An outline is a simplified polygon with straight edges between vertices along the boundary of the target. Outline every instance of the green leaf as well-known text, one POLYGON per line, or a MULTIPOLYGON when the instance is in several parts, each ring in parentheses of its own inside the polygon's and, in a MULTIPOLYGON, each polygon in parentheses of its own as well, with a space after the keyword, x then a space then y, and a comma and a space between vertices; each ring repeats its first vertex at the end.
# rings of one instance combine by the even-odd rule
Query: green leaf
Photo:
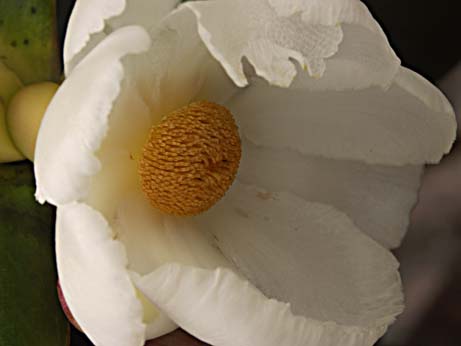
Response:
POLYGON ((18 75, 25 84, 41 81, 58 81, 60 77, 60 55, 58 47, 56 16, 56 0, 0 0, 0 60, 18 75))
POLYGON ((0 165, 0 346, 63 346, 68 345, 69 327, 59 304, 56 291, 56 273, 53 242, 54 234, 54 209, 48 205, 42 206, 35 202, 34 195, 34 181, 31 163, 21 163, 17 164, 0 165))

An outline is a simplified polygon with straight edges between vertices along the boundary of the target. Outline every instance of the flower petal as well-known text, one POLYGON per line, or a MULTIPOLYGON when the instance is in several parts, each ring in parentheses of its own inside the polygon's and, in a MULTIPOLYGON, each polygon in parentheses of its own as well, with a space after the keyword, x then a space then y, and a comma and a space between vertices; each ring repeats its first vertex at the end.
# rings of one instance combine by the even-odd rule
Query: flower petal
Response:
POLYGON ((174 319, 186 331, 210 345, 219 346, 277 346, 281 345, 300 346, 308 345, 313 346, 371 346, 383 333, 385 328, 368 329, 359 327, 339 325, 333 322, 325 322, 294 315, 289 305, 266 297, 256 288, 230 270, 224 269, 208 270, 174 264, 167 264, 136 282, 139 288, 174 319))
POLYGON ((446 113, 452 115, 454 112, 452 105, 441 91, 420 75, 409 69, 402 66, 396 76, 395 83, 405 91, 421 100, 425 105, 434 111, 446 113))
POLYGON ((402 309, 402 294, 397 262, 389 252, 361 233, 345 215, 326 205, 306 202, 288 193, 270 194, 236 183, 220 203, 204 215, 196 218, 197 222, 212 233, 219 248, 259 290, 228 269, 205 270, 176 264, 168 264, 135 281, 138 288, 185 330, 206 342, 216 346, 239 345, 257 346, 286 345, 314 345, 371 346, 385 331, 387 326, 402 309))
POLYGON ((65 73, 67 77, 79 61, 84 57, 102 40, 113 30, 128 25, 139 25, 144 27, 149 30, 157 24, 165 16, 174 9, 174 8, 181 0, 100 0, 96 1, 88 0, 78 0, 75 5, 68 24, 64 47, 64 59, 65 73))
POLYGON ((226 102, 238 89, 232 82, 220 65, 209 53, 199 36, 195 17, 188 8, 182 7, 165 17, 157 28, 151 32, 153 46, 149 53, 139 58, 144 60, 139 65, 150 67, 150 73, 146 73, 143 69, 134 72, 139 75, 138 79, 143 85, 146 92, 145 98, 151 100, 153 113, 163 116, 170 112, 197 100, 206 100, 219 103, 226 102))
POLYGON ((115 218, 113 227, 118 239, 124 244, 129 261, 129 269, 139 274, 143 275, 151 272, 165 263, 174 262, 206 268, 215 268, 219 266, 229 267, 230 264, 213 244, 213 238, 194 225, 190 219, 165 215, 155 210, 149 203, 141 191, 134 190, 127 194, 118 207, 115 218))
MULTIPOLYGON (((137 297, 140 301, 143 307, 143 321, 146 325, 146 329, 145 338, 148 340, 152 339, 157 338, 166 334, 170 333, 179 327, 166 315, 162 312, 137 289, 136 289, 137 297)), ((136 273, 131 272, 132 281, 136 280, 136 273)))
MULTIPOLYGON (((290 89, 271 87, 261 80, 255 80, 250 87, 240 92, 227 105, 236 117, 243 134, 256 144, 273 148, 288 148, 307 155, 321 156, 336 159, 357 160, 372 164, 395 165, 437 163, 444 154, 448 152, 455 138, 456 128, 455 116, 444 96, 436 88, 419 76, 408 70, 400 69, 396 80, 388 90, 377 87, 372 87, 360 90, 312 90, 308 87, 298 87, 302 82, 290 89)), ((310 77, 298 75, 298 79, 305 79, 310 77)))
POLYGON ((84 199, 88 194, 91 176, 100 170, 101 166, 94 153, 99 149, 108 129, 108 118, 114 103, 120 93, 124 72, 120 59, 129 54, 140 53, 147 50, 150 45, 150 39, 147 33, 140 27, 127 27, 117 30, 105 40, 85 58, 73 74, 66 79, 49 105, 40 129, 36 145, 35 172, 37 183, 37 198, 42 202, 46 200, 55 205, 65 204, 72 201, 84 199))
POLYGON ((95 154, 99 162, 101 169, 92 176, 89 182, 87 195, 85 201, 105 216, 107 220, 113 220, 120 202, 129 192, 139 188, 138 161, 142 147, 152 124, 150 109, 141 97, 138 88, 132 85, 132 77, 126 77, 121 86, 121 91, 114 103, 111 111, 108 115, 108 127, 100 147, 95 154))
POLYGON ((421 166, 390 167, 386 166, 369 165, 364 163, 342 160, 335 160, 303 155, 288 149, 275 149, 257 146, 245 139, 243 143, 242 159, 239 170, 239 180, 245 183, 255 185, 274 192, 288 191, 299 196, 308 201, 328 204, 347 214, 361 230, 385 247, 392 248, 399 246, 409 224, 410 212, 416 203, 422 170, 421 166))
MULTIPOLYGON (((242 0, 220 0, 211 2, 207 1, 192 2, 185 5, 193 11, 197 17, 199 34, 210 52, 223 66, 237 85, 244 86, 247 82, 242 65, 242 58, 246 57, 253 66, 257 74, 265 79, 271 84, 286 87, 290 85, 297 72, 290 59, 296 60, 303 68, 307 68, 311 76, 320 78, 329 67, 329 58, 345 48, 339 59, 347 63, 357 74, 353 75, 355 84, 369 83, 387 85, 395 74, 400 62, 390 47, 385 36, 364 5, 358 1, 352 0, 342 1, 332 0, 312 1, 300 0, 287 3, 275 0, 257 0, 250 2, 242 0), (343 38, 343 31, 339 24, 350 24, 344 33, 347 42, 338 47, 343 38)), ((345 71, 335 67, 335 61, 333 67, 341 71, 343 76, 351 76, 351 71, 345 71)), ((352 83, 343 77, 338 88, 345 83, 352 83)))
POLYGON ((76 320, 87 335, 96 345, 129 346, 142 346, 145 340, 145 326, 142 321, 142 308, 126 268, 127 262, 125 251, 119 242, 112 239, 110 227, 100 214, 85 204, 75 203, 60 207, 57 212, 56 243, 57 264, 61 287, 67 303, 76 320))
MULTIPOLYGON (((391 49, 385 36, 356 24, 341 24, 344 37, 340 45, 337 53, 326 61, 326 72, 319 78, 307 78, 307 76, 303 76, 294 80, 291 87, 296 88, 302 88, 312 90, 340 90, 353 89, 357 90, 366 88, 372 86, 379 86, 386 89, 390 86, 399 70, 400 65, 400 61, 391 49)), ((302 70, 297 74, 305 74, 302 70)))
POLYGON ((401 296, 399 276, 397 271, 398 263, 388 251, 362 233, 346 215, 327 205, 305 201, 289 192, 273 193, 236 182, 221 203, 199 218, 199 224, 214 235, 217 245, 227 258, 232 259, 239 271, 267 295, 292 304, 293 313, 325 321, 334 321, 340 324, 367 327, 381 326, 390 323, 401 310, 401 296))
POLYGON ((356 23, 367 28, 372 31, 381 32, 379 26, 371 16, 366 6, 360 0, 267 0, 280 16, 288 17, 300 12, 305 21, 318 24, 331 25, 336 25, 339 21, 349 23, 356 23))
POLYGON ((336 345, 351 346, 372 345, 384 332, 387 326, 402 309, 402 296, 397 268, 398 264, 391 254, 357 230, 346 216, 326 205, 307 203, 288 193, 269 195, 237 183, 221 203, 200 218, 199 222, 215 236, 220 249, 264 294, 229 270, 220 268, 214 271, 169 264, 135 281, 138 288, 185 330, 206 342, 216 346, 239 345, 336 345), (266 296, 290 303, 286 305, 266 296))

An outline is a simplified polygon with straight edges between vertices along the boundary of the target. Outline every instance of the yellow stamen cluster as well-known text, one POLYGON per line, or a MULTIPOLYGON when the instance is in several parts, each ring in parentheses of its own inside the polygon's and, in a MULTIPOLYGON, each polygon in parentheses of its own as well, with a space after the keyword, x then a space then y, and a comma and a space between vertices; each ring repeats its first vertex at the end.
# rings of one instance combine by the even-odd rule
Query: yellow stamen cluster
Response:
POLYGON ((168 214, 186 216, 195 215, 207 210, 223 197, 235 178, 241 157, 241 143, 236 124, 232 115, 226 108, 217 104, 205 101, 199 101, 175 111, 166 116, 160 123, 152 128, 143 150, 139 166, 142 189, 154 207, 168 214))

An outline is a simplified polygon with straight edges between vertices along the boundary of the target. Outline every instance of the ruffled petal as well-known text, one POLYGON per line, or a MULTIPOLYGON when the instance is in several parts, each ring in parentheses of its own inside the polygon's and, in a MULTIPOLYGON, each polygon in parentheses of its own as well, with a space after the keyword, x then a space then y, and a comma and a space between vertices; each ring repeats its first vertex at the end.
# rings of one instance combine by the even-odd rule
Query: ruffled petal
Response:
MULTIPOLYGON (((308 155, 321 156, 326 158, 363 161, 370 164, 397 165, 436 163, 448 152, 455 138, 456 124, 454 113, 443 95, 433 86, 415 73, 405 69, 400 69, 396 80, 388 90, 377 87, 371 87, 360 90, 313 90, 306 86, 299 87, 303 82, 296 83, 296 87, 286 89, 269 86, 263 80, 255 80, 250 87, 240 92, 227 105, 236 117, 243 134, 256 144, 273 148, 286 148, 308 155)), ((310 77, 298 75, 298 79, 306 79, 310 77)))
POLYGON ((308 78, 303 71, 298 71, 299 78, 295 78, 291 86, 293 88, 302 88, 312 90, 358 90, 374 86, 378 86, 384 89, 389 88, 398 73, 400 66, 400 61, 391 49, 385 36, 359 25, 353 24, 342 24, 341 27, 344 37, 336 54, 330 58, 326 60, 326 69, 324 74, 319 78, 308 78))
POLYGON ((335 160, 303 155, 288 149, 276 149, 257 146, 245 139, 243 143, 242 159, 239 169, 238 179, 245 183, 260 186, 269 191, 279 192, 288 191, 299 196, 308 201, 323 203, 334 207, 348 215, 361 230, 387 248, 394 248, 399 246, 409 224, 411 210, 416 204, 422 171, 422 166, 387 167, 343 160, 335 160))
POLYGON ((384 328, 370 329, 340 325, 333 322, 325 322, 293 314, 289 305, 267 297, 248 282, 227 269, 208 270, 174 264, 168 264, 136 282, 139 288, 174 319, 187 332, 213 346, 278 346, 282 345, 299 346, 371 346, 384 333, 384 328))
MULTIPOLYGON (((124 70, 120 60, 127 55, 145 52, 150 47, 150 36, 140 27, 126 27, 114 32, 86 57, 72 75, 67 78, 59 89, 48 108, 41 126, 36 144, 35 171, 37 183, 37 197, 41 202, 46 201, 59 205, 86 198, 89 190, 91 177, 101 169, 101 164, 95 155, 108 131, 108 119, 121 90, 121 83, 124 77, 124 70)), ((136 118, 136 113, 131 116, 136 118)))
POLYGON ((296 60, 303 68, 308 69, 310 76, 319 78, 331 67, 339 72, 343 78, 332 78, 339 81, 338 88, 351 84, 357 86, 368 84, 388 86, 397 71, 400 61, 390 47, 385 36, 364 5, 358 1, 353 0, 341 1, 334 0, 308 1, 303 0, 286 2, 274 0, 237 1, 232 0, 190 2, 185 5, 193 11, 197 17, 199 33, 210 52, 223 66, 237 85, 243 86, 248 84, 242 65, 242 57, 247 58, 258 75, 266 79, 270 84, 286 87, 290 85, 297 73, 295 65, 289 60, 296 60), (347 28, 344 32, 339 24, 346 24, 347 28), (347 76, 353 76, 354 80, 350 81, 347 76), (335 53, 342 54, 335 59, 335 53), (338 59, 343 63, 338 67, 338 59), (341 70, 347 66, 349 71, 341 70))
POLYGON ((113 239, 109 225, 100 214, 85 204, 74 203, 58 208, 56 227, 56 250, 58 271, 61 287, 67 303, 75 319, 90 339, 97 345, 128 346, 142 346, 145 340, 145 326, 142 320, 142 307, 138 299, 129 274, 126 269, 127 261, 125 252, 121 244, 113 239))
POLYGON ((366 6, 359 0, 267 0, 276 11, 278 15, 288 17, 300 12, 305 21, 317 24, 330 25, 334 25, 340 22, 351 23, 355 23, 375 32, 382 32, 379 26, 371 16, 366 6))
POLYGON ((78 0, 75 5, 68 24, 64 47, 64 60, 65 74, 68 75, 79 62, 84 57, 102 40, 112 31, 123 26, 132 25, 139 25, 149 30, 157 25, 163 17, 173 10, 180 0, 100 0, 96 1, 88 0, 78 0))

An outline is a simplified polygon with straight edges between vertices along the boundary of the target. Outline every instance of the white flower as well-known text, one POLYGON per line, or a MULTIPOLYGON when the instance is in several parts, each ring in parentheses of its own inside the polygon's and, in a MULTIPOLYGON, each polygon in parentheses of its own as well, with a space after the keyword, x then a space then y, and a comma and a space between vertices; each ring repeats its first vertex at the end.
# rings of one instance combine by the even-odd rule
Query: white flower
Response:
POLYGON ((399 245, 407 226, 409 213, 415 202, 423 164, 437 162, 450 148, 455 135, 455 119, 451 106, 440 92, 416 73, 402 67, 383 33, 364 5, 356 0, 230 0, 196 1, 178 5, 176 0, 78 0, 71 18, 65 45, 66 79, 48 108, 39 133, 35 161, 38 199, 57 205, 56 244, 58 270, 63 293, 77 322, 97 346, 134 346, 179 327, 215 346, 373 345, 403 308, 398 264, 388 249, 399 245), (150 129, 164 115, 197 100, 208 100, 224 106, 234 114, 242 140, 242 159, 236 180, 223 199, 205 213, 194 217, 171 217, 153 209, 140 188, 137 162, 150 129))

